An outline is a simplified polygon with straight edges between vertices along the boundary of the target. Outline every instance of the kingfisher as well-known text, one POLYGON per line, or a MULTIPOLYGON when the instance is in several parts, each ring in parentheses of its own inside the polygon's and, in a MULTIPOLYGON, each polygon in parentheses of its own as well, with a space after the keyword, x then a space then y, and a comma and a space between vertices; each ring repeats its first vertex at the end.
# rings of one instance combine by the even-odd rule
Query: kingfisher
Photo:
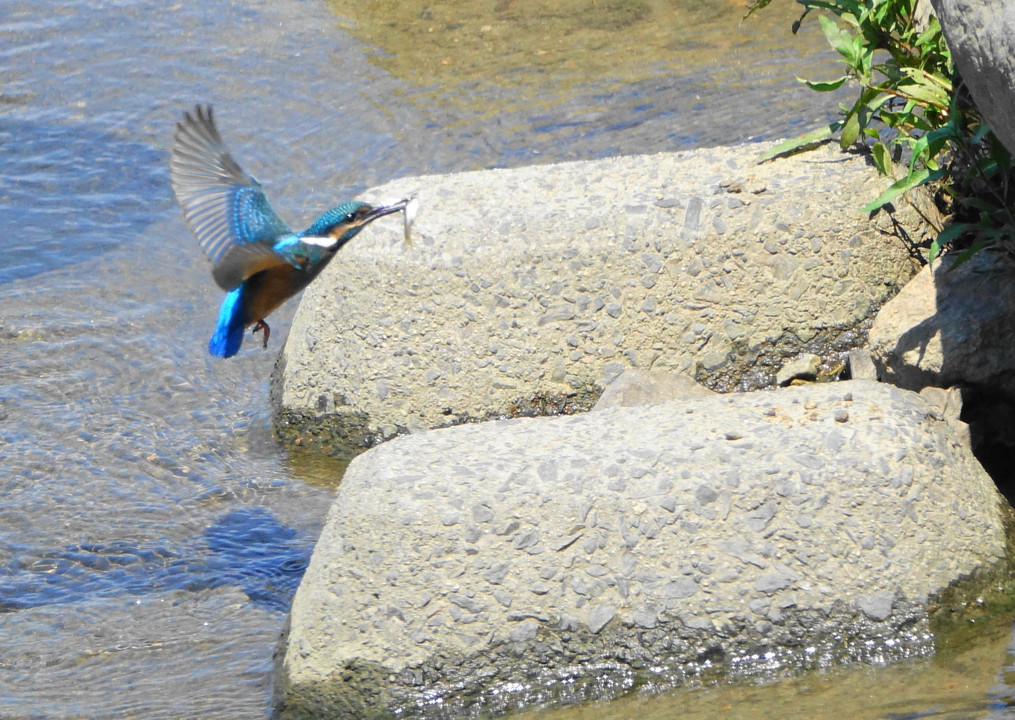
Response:
POLYGON ((232 157, 218 132, 211 107, 198 105, 176 124, 170 158, 170 175, 174 193, 202 250, 213 262, 212 273, 215 282, 227 293, 220 307, 217 324, 208 346, 210 354, 227 359, 239 352, 246 327, 253 325, 253 334, 263 330, 263 347, 267 347, 270 330, 265 318, 282 303, 312 282, 342 246, 354 238, 365 226, 376 219, 405 209, 411 198, 380 207, 357 201, 347 201, 325 212, 304 231, 296 233, 273 211, 259 182, 243 170, 232 157))

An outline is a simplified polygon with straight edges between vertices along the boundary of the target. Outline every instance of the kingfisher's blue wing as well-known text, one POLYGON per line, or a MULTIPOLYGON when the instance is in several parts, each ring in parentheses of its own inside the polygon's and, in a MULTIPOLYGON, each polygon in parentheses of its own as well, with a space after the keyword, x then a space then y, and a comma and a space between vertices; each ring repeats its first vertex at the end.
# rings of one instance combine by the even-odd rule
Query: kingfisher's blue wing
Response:
POLYGON ((292 234, 291 228, 281 220, 271 207, 259 183, 242 169, 230 155, 216 128, 211 108, 198 105, 192 113, 188 112, 176 126, 170 160, 170 174, 174 191, 186 218, 202 249, 214 263, 213 277, 224 290, 231 290, 248 277, 259 271, 286 262, 272 251, 273 244, 281 237, 292 234))

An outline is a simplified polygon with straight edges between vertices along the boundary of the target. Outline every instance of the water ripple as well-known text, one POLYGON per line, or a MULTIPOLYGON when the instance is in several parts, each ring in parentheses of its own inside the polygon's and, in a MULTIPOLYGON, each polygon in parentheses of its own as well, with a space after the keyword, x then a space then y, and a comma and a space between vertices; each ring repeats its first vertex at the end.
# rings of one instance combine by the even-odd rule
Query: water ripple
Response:
POLYGON ((5 257, 0 269, 0 284, 78 262, 102 252, 143 231, 152 220, 154 210, 169 207, 170 199, 165 168, 165 155, 139 143, 131 142, 78 125, 47 125, 0 117, 0 226, 18 231, 0 234, 0 249, 5 257), (153 207, 152 198, 163 199, 153 207))

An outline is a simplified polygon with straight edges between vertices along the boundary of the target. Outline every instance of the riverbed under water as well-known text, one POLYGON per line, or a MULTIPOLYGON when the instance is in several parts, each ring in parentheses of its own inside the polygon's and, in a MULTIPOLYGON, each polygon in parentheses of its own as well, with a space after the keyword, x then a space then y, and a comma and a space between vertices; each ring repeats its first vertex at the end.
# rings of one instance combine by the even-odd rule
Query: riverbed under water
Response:
MULTIPOLYGON (((349 8, 316 0, 209 0, 199 3, 146 0, 68 0, 40 3, 0 0, 0 539, 0 718, 256 718, 269 716, 271 658, 285 615, 323 521, 340 471, 321 458, 290 454, 271 440, 267 381, 296 303, 273 315, 271 347, 249 341, 238 358, 219 362, 205 353, 220 295, 170 193, 166 150, 175 120, 196 102, 211 102, 233 155, 263 182, 277 210, 296 227, 364 188, 398 176, 673 150, 794 135, 834 118, 834 103, 799 86, 794 76, 833 77, 837 69, 813 26, 811 40, 789 35, 789 13, 740 26, 741 9, 714 1, 720 12, 646 19, 670 6, 643 4, 584 30, 556 24, 527 45, 497 46, 525 16, 504 11, 488 21, 450 17, 448 7, 396 3, 368 18, 351 18, 349 8), (433 26, 437 44, 400 62, 398 48, 433 26), (648 37, 645 23, 684 22, 685 31, 648 37), (470 45, 472 55, 455 55, 454 45, 470 45)), ((950 709, 1002 711, 981 691, 983 673, 950 709)), ((1002 673, 1008 650, 993 639, 987 675, 1002 673)), ((896 717, 914 717, 942 705, 926 697, 896 717)))

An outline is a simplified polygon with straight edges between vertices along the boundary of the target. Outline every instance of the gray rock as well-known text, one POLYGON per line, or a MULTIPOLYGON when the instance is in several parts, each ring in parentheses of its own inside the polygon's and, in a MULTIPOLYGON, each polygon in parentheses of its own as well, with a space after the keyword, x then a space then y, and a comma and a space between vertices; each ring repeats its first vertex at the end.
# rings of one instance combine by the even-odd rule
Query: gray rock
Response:
POLYGON ((770 594, 783 589, 789 586, 791 582, 790 578, 780 573, 766 573, 757 578, 754 584, 754 589, 766 594, 770 594))
POLYGON ((927 599, 956 579, 1001 566, 1006 553, 1001 501, 991 480, 938 413, 919 395, 881 383, 849 381, 559 417, 520 419, 468 425, 400 437, 360 455, 350 464, 293 604, 273 683, 281 717, 398 715, 407 718, 491 716, 535 704, 610 697, 633 686, 672 687, 701 672, 749 675, 761 647, 787 665, 854 661, 861 657, 908 659, 934 652, 926 614, 927 599), (466 522, 448 526, 440 520, 447 506, 490 510, 489 531, 470 542, 466 522), (701 505, 700 488, 722 489, 714 501, 701 505), (848 407, 848 423, 835 422, 835 409, 848 407), (556 472, 539 471, 552 458, 556 472), (726 438, 734 426, 740 439, 726 438))
POLYGON ((604 629, 607 624, 616 616, 616 609, 607 605, 600 605, 591 612, 588 619, 588 625, 589 629, 592 633, 597 634, 604 629))
POLYGON ((521 643, 535 639, 537 635, 540 625, 536 620, 528 619, 521 622, 515 627, 509 630, 509 636, 512 641, 521 643))
POLYGON ((695 498, 703 505, 707 505, 715 501, 719 496, 719 492, 713 488, 707 485, 700 485, 695 491, 695 498))
POLYGON ((894 602, 894 595, 890 590, 885 590, 874 594, 857 598, 857 605, 867 616, 873 620, 882 621, 887 619, 891 615, 894 602))
POLYGON ((821 359, 818 355, 811 353, 805 353, 798 356, 783 366, 776 375, 777 384, 781 386, 788 385, 793 379, 814 380, 821 365, 821 359))
MULTIPOLYGON (((973 446, 971 427, 960 419, 963 406, 963 400, 961 388, 955 387, 947 389, 927 386, 920 390, 920 394, 952 427, 956 434, 967 444, 973 446)), ((992 424, 992 429, 1002 426, 996 424, 992 424)), ((1000 435, 1007 435, 1003 431, 1000 435)))
POLYGON ((1009 151, 1015 153, 1015 6, 1004 0, 930 0, 935 12, 941 23, 950 52, 964 82, 968 86, 974 101, 987 123, 1009 151))
POLYGON ((690 597, 698 593, 699 587, 689 578, 679 578, 668 583, 662 590, 661 597, 668 599, 678 599, 690 597))
POLYGON ((686 374, 635 369, 628 369, 606 387, 593 409, 599 410, 608 408, 658 404, 675 400, 713 395, 713 391, 702 385, 686 374))
POLYGON ((961 414, 963 403, 962 392, 958 387, 948 388, 928 387, 920 389, 920 395, 947 420, 958 420, 961 414))
POLYGON ((848 352, 848 358, 850 377, 855 380, 878 380, 877 369, 872 357, 870 351, 862 348, 854 348, 848 352))
POLYGON ((988 252, 981 252, 951 272, 950 257, 926 267, 894 298, 880 310, 871 329, 868 344, 882 380, 917 391, 927 386, 943 387, 977 385, 991 388, 1015 397, 1015 283, 1015 267, 1003 258, 988 252))
MULTIPOLYGON (((494 417, 589 409, 612 378, 631 368, 686 373, 733 388, 772 344, 783 354, 804 351, 809 343, 856 326, 917 270, 903 243, 884 242, 895 226, 883 212, 872 218, 855 212, 856 198, 876 196, 884 182, 864 160, 829 147, 759 166, 754 162, 765 145, 751 145, 399 180, 365 195, 371 201, 417 193, 421 203, 411 247, 402 243, 401 218, 383 218, 345 248, 305 292, 272 380, 272 403, 281 437, 361 448, 393 434, 494 417), (735 208, 715 200, 718 178, 768 189, 735 208), (685 209, 660 206, 653 198, 686 197, 685 209), (625 210, 631 197, 645 197, 644 212, 633 215, 625 210), (553 202, 505 203, 505 198, 553 197, 553 202), (321 397, 342 397, 344 402, 318 407, 321 397), (597 194, 588 194, 586 177, 597 177, 597 194), (712 220, 721 211, 725 233, 718 234, 712 220), (621 198, 615 207, 602 203, 601 196, 621 198), (600 220, 596 228, 585 228, 589 216, 600 220), (509 233, 500 231, 510 213, 509 233)), ((895 219, 916 242, 926 234, 921 218, 901 202, 895 219)))

